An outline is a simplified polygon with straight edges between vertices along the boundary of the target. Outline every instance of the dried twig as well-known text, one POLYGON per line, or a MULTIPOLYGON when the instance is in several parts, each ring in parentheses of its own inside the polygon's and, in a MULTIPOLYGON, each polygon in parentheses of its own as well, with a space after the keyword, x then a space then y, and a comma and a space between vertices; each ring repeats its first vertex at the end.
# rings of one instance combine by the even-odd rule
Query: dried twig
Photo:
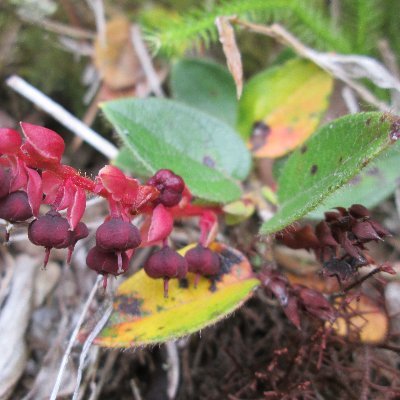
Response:
POLYGON ((382 111, 390 111, 390 106, 380 100, 375 96, 364 86, 353 79, 355 77, 365 77, 371 80, 378 86, 400 90, 400 82, 381 64, 375 60, 365 56, 347 55, 339 55, 328 53, 320 53, 306 46, 299 40, 279 24, 273 24, 270 26, 265 26, 251 23, 232 17, 230 21, 250 31, 272 37, 283 44, 290 47, 300 56, 310 60, 329 73, 349 86, 365 101, 382 111), (367 71, 370 75, 366 76, 367 71), (358 67, 352 69, 355 65, 358 67))
POLYGON ((140 62, 149 84, 153 92, 159 97, 166 97, 163 91, 156 71, 154 67, 149 53, 143 40, 140 28, 138 25, 134 24, 131 28, 131 39, 132 43, 140 62))
POLYGON ((84 344, 81 352, 78 371, 77 376, 76 384, 72 400, 77 400, 78 398, 80 385, 82 377, 85 360, 88 353, 94 340, 104 326, 107 322, 110 316, 113 308, 111 304, 106 310, 101 319, 97 323, 87 338, 84 344))
POLYGON ((177 349, 175 342, 170 341, 165 344, 168 360, 168 383, 167 394, 169 399, 174 399, 178 390, 180 370, 178 350, 177 349))
POLYGON ((109 142, 93 130, 84 124, 77 118, 47 96, 18 76, 14 75, 6 80, 6 84, 11 88, 29 100, 37 106, 49 114, 63 125, 69 129, 75 134, 80 137, 97 150, 111 160, 116 157, 118 153, 118 149, 113 144, 109 142))
POLYGON ((49 400, 56 400, 62 381, 63 374, 65 370, 71 351, 76 339, 87 313, 91 303, 97 291, 98 285, 102 280, 102 276, 99 274, 85 303, 77 323, 69 341, 68 346, 63 356, 61 363, 56 381, 52 392, 49 400))

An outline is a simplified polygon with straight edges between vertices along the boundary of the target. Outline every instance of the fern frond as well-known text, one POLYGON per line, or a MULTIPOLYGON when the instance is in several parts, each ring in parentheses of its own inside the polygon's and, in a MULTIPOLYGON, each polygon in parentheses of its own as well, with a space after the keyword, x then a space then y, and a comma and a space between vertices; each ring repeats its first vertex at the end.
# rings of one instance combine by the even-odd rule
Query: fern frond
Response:
POLYGON ((313 7, 309 0, 233 0, 229 1, 225 0, 210 10, 198 9, 188 14, 181 15, 179 19, 168 25, 165 25, 157 31, 147 32, 150 43, 159 43, 159 49, 163 52, 169 54, 176 54, 189 47, 198 44, 199 40, 206 42, 215 41, 217 37, 215 25, 215 17, 235 15, 239 17, 265 23, 276 22, 284 23, 296 33, 299 33, 306 42, 315 45, 321 49, 334 50, 346 53, 350 51, 350 41, 340 32, 335 32, 330 29, 330 21, 317 7, 313 7))

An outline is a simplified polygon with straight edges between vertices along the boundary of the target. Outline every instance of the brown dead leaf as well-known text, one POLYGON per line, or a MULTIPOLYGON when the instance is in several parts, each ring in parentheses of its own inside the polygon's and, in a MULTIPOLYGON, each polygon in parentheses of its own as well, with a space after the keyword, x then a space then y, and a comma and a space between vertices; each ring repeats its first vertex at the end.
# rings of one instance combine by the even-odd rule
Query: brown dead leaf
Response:
POLYGON ((234 30, 231 25, 229 18, 220 16, 222 17, 217 17, 215 23, 217 27, 219 34, 219 39, 222 45, 225 56, 227 60, 227 65, 234 79, 236 86, 237 96, 238 100, 241 96, 243 87, 243 70, 242 66, 241 55, 236 42, 234 30))
POLYGON ((125 89, 134 85, 143 77, 143 71, 136 53, 131 42, 130 33, 130 22, 123 16, 117 16, 107 23, 106 30, 106 39, 105 44, 97 37, 94 48, 94 62, 100 74, 106 85, 115 90, 125 89))
POLYGON ((359 298, 354 298, 349 304, 344 305, 342 300, 337 303, 335 307, 342 315, 342 310, 346 311, 347 316, 338 318, 332 326, 338 335, 346 337, 351 340, 356 341, 360 341, 367 344, 378 343, 384 342, 386 340, 389 328, 389 322, 388 317, 384 309, 377 304, 372 299, 362 294, 359 298))

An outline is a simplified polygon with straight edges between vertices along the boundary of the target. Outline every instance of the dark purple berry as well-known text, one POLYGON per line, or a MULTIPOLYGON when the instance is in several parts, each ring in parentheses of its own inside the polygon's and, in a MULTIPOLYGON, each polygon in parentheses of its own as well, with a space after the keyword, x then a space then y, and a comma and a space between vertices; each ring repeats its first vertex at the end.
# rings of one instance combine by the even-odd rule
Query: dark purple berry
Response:
POLYGON ((0 167, 0 199, 6 197, 9 193, 9 191, 11 183, 11 176, 10 171, 11 170, 0 167))
POLYGON ((106 252, 96 246, 89 251, 87 255, 86 262, 89 268, 104 276, 103 285, 105 289, 107 285, 107 278, 108 274, 112 275, 117 276, 127 271, 129 267, 129 259, 125 253, 121 253, 121 269, 119 266, 119 262, 117 254, 113 252, 106 252))
POLYGON ((12 223, 17 222, 21 222, 26 220, 32 217, 32 210, 30 206, 26 192, 20 191, 16 191, 1 199, 0 200, 0 218, 8 221, 12 223))
POLYGON ((103 250, 119 252, 138 247, 141 242, 140 231, 133 225, 131 223, 118 218, 113 218, 100 225, 96 232, 96 245, 103 250))
POLYGON ((147 183, 157 188, 160 193, 160 195, 156 201, 156 203, 160 203, 167 207, 171 207, 176 205, 180 202, 185 185, 183 179, 179 176, 175 174, 170 170, 166 169, 160 169, 147 183))
POLYGON ((44 266, 46 267, 51 248, 55 248, 59 249, 68 247, 71 245, 72 233, 69 229, 70 227, 67 219, 61 216, 58 212, 51 210, 45 215, 31 222, 28 229, 28 236, 30 241, 36 245, 46 247, 46 254, 44 262, 44 266))
POLYGON ((188 251, 185 255, 188 265, 188 271, 196 274, 195 283, 195 287, 197 286, 199 275, 201 275, 212 278, 217 276, 220 272, 220 259, 217 253, 199 244, 197 246, 188 251))
POLYGON ((187 263, 184 257, 183 257, 178 253, 167 246, 164 246, 161 250, 157 251, 150 256, 145 265, 144 269, 148 276, 154 279, 160 278, 164 279, 164 297, 168 298, 168 283, 169 279, 174 278, 182 279, 186 276, 188 269, 187 263))

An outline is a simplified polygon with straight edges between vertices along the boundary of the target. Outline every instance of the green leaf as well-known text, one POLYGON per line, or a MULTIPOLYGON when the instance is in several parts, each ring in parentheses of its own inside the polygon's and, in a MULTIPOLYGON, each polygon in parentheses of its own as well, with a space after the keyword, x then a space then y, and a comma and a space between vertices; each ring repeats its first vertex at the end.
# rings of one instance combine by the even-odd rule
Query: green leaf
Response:
MULTIPOLYGON (((163 283, 162 279, 155 280, 148 277, 142 269, 120 285, 114 298, 112 314, 107 324, 95 341, 99 346, 125 348, 164 342, 178 338, 200 330, 227 316, 244 303, 251 295, 260 282, 255 278, 248 260, 243 254, 236 250, 219 243, 213 243, 210 247, 218 253, 222 264, 221 269, 223 273, 220 279, 216 282, 216 291, 210 291, 210 281, 202 276, 196 289, 193 284, 195 277, 192 273, 187 274, 188 285, 182 285, 175 279, 169 280, 169 298, 165 299, 163 295, 163 283)), ((179 251, 182 255, 195 245, 190 245, 179 251)), ((86 336, 88 332, 82 331, 81 338, 86 336)))
POLYGON ((136 159, 131 152, 128 147, 125 146, 120 149, 118 154, 116 158, 111 163, 116 166, 125 171, 128 171, 132 173, 137 177, 142 177, 146 178, 151 176, 151 172, 148 171, 141 162, 136 159))
POLYGON ((361 204, 368 208, 373 208, 393 193, 398 185, 400 177, 399 164, 400 166, 400 148, 398 143, 383 154, 382 154, 362 171, 346 184, 324 200, 319 207, 306 216, 309 218, 314 218, 318 219, 323 218, 324 212, 335 207, 340 206, 347 208, 354 204, 361 204))
POLYGON ((112 101, 102 104, 103 111, 108 120, 113 124, 126 147, 131 151, 134 158, 151 174, 162 168, 168 168, 182 176, 194 196, 207 201, 223 203, 233 201, 240 197, 241 191, 239 181, 244 179, 249 172, 251 159, 248 150, 240 138, 233 129, 221 121, 205 113, 171 100, 152 98, 148 99, 125 99, 112 101))
POLYGON ((280 66, 271 68, 253 77, 245 86, 242 98, 239 104, 238 128, 243 137, 250 140, 251 149, 255 157, 264 157, 275 158, 283 156, 305 141, 316 129, 324 112, 328 105, 328 100, 333 88, 333 78, 313 63, 300 59, 293 59, 280 66), (264 130, 253 130, 253 124, 261 122, 265 124, 264 130))
POLYGON ((271 220, 265 222, 261 228, 261 233, 265 234, 279 231, 317 207, 330 194, 342 186, 352 178, 365 166, 393 143, 399 132, 400 120, 393 115, 374 112, 349 115, 336 120, 322 127, 299 149, 293 152, 284 166, 278 182, 278 200, 280 207, 278 211, 271 220))
POLYGON ((177 62, 173 67, 171 74, 170 84, 173 97, 179 101, 199 109, 220 119, 232 126, 236 124, 237 108, 236 91, 233 79, 227 69, 216 63, 199 59, 184 59, 177 62))

